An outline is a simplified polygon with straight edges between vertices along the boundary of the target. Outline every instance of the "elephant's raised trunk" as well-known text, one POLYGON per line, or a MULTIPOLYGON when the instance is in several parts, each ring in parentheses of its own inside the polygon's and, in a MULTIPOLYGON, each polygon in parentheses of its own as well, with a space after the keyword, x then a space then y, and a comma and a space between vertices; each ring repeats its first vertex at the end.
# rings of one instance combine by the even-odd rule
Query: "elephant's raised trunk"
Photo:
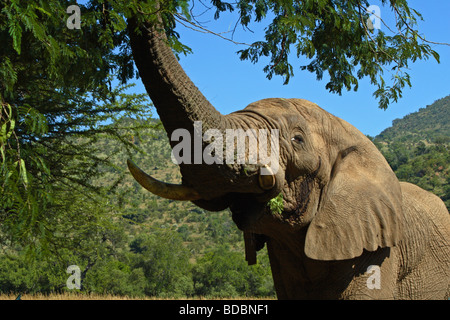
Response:
MULTIPOLYGON (((183 70, 168 43, 160 15, 155 22, 139 23, 137 18, 128 18, 128 24, 130 43, 133 52, 134 60, 146 89, 158 113, 170 140, 175 130, 180 129, 185 129, 190 133, 191 137, 195 136, 195 122, 201 122, 201 138, 208 129, 213 129, 223 133, 228 129, 242 127, 231 118, 221 115, 209 102, 192 82, 183 70)), ((144 187, 161 196, 179 200, 195 200, 199 199, 216 201, 222 199, 224 195, 235 192, 261 193, 273 187, 275 178, 267 177, 260 178, 257 168, 253 171, 242 165, 215 164, 209 165, 189 162, 179 163, 181 173, 183 177, 183 185, 176 186, 172 185, 168 186, 148 176, 142 171, 135 168, 133 175, 144 187)), ((191 148, 191 159, 195 159, 194 148, 191 148)), ((179 141, 170 141, 172 149, 179 141)), ((202 141, 202 152, 207 143, 202 141)), ((199 206, 211 208, 208 204, 199 206)), ((193 137, 190 145, 194 145, 193 137)))
POLYGON ((130 41, 135 63, 147 92, 154 104, 167 133, 170 138, 174 130, 181 128, 186 129, 192 132, 194 121, 201 121, 204 130, 212 128, 221 130, 224 126, 224 118, 210 103, 187 76, 168 44, 168 40, 164 31, 163 23, 158 19, 159 23, 138 23, 136 18, 129 18, 128 25, 130 41))

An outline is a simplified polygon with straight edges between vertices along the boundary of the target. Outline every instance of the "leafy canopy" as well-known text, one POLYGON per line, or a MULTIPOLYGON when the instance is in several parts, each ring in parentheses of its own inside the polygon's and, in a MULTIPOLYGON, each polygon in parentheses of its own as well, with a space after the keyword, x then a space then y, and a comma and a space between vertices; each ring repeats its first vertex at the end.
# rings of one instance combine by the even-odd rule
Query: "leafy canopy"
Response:
MULTIPOLYGON (((83 27, 79 30, 67 28, 66 21, 69 15, 65 12, 71 1, 0 1, 0 116, 0 244, 21 244, 31 249, 38 247, 45 251, 57 246, 57 238, 65 238, 60 232, 55 232, 57 223, 68 223, 66 218, 79 209, 71 206, 73 195, 95 204, 96 194, 104 193, 95 182, 102 174, 100 166, 110 164, 107 156, 100 156, 93 143, 101 136, 108 136, 121 142, 129 150, 134 146, 127 138, 127 131, 134 130, 137 135, 140 128, 119 128, 116 120, 125 117, 146 119, 151 116, 148 99, 143 95, 126 93, 130 85, 115 84, 113 80, 115 76, 124 83, 135 75, 132 66, 131 52, 127 45, 126 24, 117 12, 108 13, 108 3, 94 1, 82 6, 83 27)), ((83 221, 84 215, 78 213, 78 221, 83 221)), ((98 212, 89 212, 93 217, 98 212)))
MULTIPOLYGON (((0 0, 0 149, 0 207, 1 241, 27 244, 46 243, 48 247, 59 235, 53 231, 52 223, 65 220, 57 215, 73 209, 64 206, 63 198, 78 192, 85 199, 95 199, 94 193, 106 193, 94 182, 102 176, 101 165, 111 165, 107 156, 100 156, 93 143, 103 135, 118 140, 128 150, 136 148, 129 138, 131 133, 138 136, 141 127, 126 128, 119 119, 127 117, 140 119, 143 127, 151 125, 148 99, 143 95, 127 93, 129 82, 137 76, 127 34, 127 17, 136 16, 140 21, 156 19, 156 12, 162 16, 170 44, 177 54, 191 52, 175 29, 177 22, 188 22, 200 28, 191 8, 205 3, 200 1, 174 0, 148 1, 100 0, 85 1, 78 4, 81 12, 81 29, 68 29, 66 22, 70 16, 66 9, 74 2, 63 0, 0 0), (57 216, 49 217, 50 212, 57 216)), ((263 68, 267 76, 280 75, 288 82, 294 73, 295 57, 308 61, 300 69, 315 73, 319 80, 328 72, 329 78, 326 88, 335 93, 358 88, 358 80, 367 77, 377 87, 375 94, 382 109, 398 99, 405 85, 410 85, 410 78, 406 71, 409 63, 432 56, 438 61, 439 56, 416 30, 417 22, 422 17, 403 0, 382 0, 383 10, 391 10, 397 19, 390 35, 381 30, 372 30, 368 22, 369 14, 366 10, 370 3, 365 0, 321 0, 287 1, 242 0, 234 2, 212 0, 209 8, 218 20, 225 11, 236 14, 236 24, 248 29, 255 23, 263 23, 267 26, 264 39, 253 43, 239 52, 240 58, 256 63, 262 57, 268 57, 270 63, 263 68), (390 84, 384 79, 386 71, 391 75, 390 84)))
POLYGON ((380 108, 386 109, 391 102, 396 102, 402 95, 402 90, 406 85, 411 86, 410 77, 407 71, 410 62, 432 57, 439 62, 439 54, 429 45, 434 43, 426 40, 417 29, 417 22, 422 19, 421 14, 409 6, 406 0, 381 0, 380 16, 367 10, 372 3, 366 0, 320 0, 286 1, 241 0, 234 3, 227 3, 220 1, 211 1, 216 8, 215 18, 219 18, 221 11, 237 11, 239 25, 250 30, 253 23, 266 23, 264 39, 250 44, 247 48, 239 51, 240 59, 257 63, 261 57, 267 57, 270 62, 263 69, 269 79, 275 75, 282 76, 286 85, 294 74, 294 66, 301 61, 300 69, 314 73, 319 81, 327 72, 329 77, 326 87, 330 92, 341 94, 343 89, 358 90, 358 81, 367 77, 376 88, 374 95, 378 100, 380 108), (388 11, 392 12, 396 22, 392 27, 382 18, 388 11), (375 29, 372 22, 374 18, 379 20, 381 28, 375 29))

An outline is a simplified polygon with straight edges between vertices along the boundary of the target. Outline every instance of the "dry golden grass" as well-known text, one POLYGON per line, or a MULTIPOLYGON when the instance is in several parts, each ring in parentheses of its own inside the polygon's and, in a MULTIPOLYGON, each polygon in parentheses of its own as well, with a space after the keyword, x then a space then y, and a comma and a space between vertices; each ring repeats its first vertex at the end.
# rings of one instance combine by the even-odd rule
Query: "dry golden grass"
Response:
MULTIPOLYGON (((96 294, 87 294, 65 293, 60 294, 22 294, 20 297, 21 300, 133 300, 137 299, 142 300, 147 298, 136 298, 125 296, 104 295, 96 294)), ((18 294, 0 294, 0 300, 14 300, 17 298, 18 294)))
MULTIPOLYGON (((73 293, 67 292, 69 293, 53 294, 24 294, 20 296, 20 300, 179 300, 177 299, 184 300, 273 300, 273 297, 260 298, 250 297, 222 298, 193 297, 175 298, 164 298, 142 297, 120 296, 104 294, 85 294, 73 293)), ((14 300, 17 298, 18 294, 0 294, 0 300, 14 300)))

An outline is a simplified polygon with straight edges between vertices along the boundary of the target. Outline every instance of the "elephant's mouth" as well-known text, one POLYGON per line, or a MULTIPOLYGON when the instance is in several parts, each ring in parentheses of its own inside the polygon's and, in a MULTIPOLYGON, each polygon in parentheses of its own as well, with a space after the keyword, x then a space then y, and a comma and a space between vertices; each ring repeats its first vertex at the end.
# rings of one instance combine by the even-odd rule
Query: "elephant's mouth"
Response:
POLYGON ((308 212, 314 211, 314 207, 318 204, 317 199, 317 195, 321 191, 316 184, 317 182, 316 178, 321 168, 321 160, 319 157, 319 163, 316 170, 306 175, 298 177, 294 180, 290 182, 285 181, 283 196, 284 196, 282 211, 277 214, 272 212, 268 205, 268 201, 281 192, 281 188, 276 188, 270 193, 263 194, 264 198, 259 194, 248 194, 242 193, 230 194, 228 205, 232 213, 233 220, 240 230, 257 232, 267 228, 265 224, 269 222, 283 222, 289 225, 294 225, 303 226, 308 223, 311 218, 308 212))
POLYGON ((261 219, 266 212, 267 207, 265 202, 261 202, 256 199, 255 195, 249 194, 231 194, 231 203, 229 208, 232 213, 232 218, 235 223, 240 230, 247 231, 257 230, 261 219))

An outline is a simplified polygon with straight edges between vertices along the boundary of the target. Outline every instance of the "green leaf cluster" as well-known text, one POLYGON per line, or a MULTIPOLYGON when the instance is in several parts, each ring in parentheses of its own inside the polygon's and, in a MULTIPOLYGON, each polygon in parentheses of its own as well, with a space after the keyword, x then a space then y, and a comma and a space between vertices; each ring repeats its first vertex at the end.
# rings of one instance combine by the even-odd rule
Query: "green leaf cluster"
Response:
POLYGON ((270 199, 267 205, 271 213, 275 215, 280 214, 283 212, 284 208, 283 201, 283 196, 281 192, 277 197, 270 199))
POLYGON ((198 295, 208 297, 219 297, 224 298, 237 296, 242 297, 246 296, 251 297, 266 297, 275 295, 269 267, 268 255, 260 256, 258 264, 249 267, 243 259, 241 253, 231 251, 226 245, 219 245, 200 258, 193 270, 193 278, 195 291, 198 295))

